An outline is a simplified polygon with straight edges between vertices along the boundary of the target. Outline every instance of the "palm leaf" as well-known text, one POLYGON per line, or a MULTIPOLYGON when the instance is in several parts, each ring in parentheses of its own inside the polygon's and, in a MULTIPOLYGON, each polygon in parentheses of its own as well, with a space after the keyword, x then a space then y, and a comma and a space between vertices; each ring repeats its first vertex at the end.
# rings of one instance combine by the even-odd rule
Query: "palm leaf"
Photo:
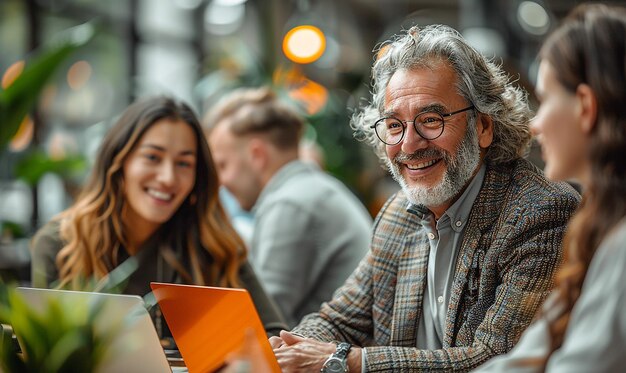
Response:
POLYGON ((28 63, 21 74, 5 89, 0 91, 0 149, 4 148, 17 132, 23 119, 36 103, 41 91, 55 71, 66 58, 77 49, 87 43, 94 36, 94 28, 91 24, 88 23, 66 30, 52 46, 28 63))

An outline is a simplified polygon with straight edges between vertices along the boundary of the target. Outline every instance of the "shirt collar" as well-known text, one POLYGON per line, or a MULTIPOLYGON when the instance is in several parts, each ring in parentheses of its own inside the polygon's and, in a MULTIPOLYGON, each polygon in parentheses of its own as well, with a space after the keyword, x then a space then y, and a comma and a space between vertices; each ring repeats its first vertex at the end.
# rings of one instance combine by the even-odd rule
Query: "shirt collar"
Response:
POLYGON ((486 171, 486 167, 484 162, 475 176, 462 194, 444 213, 449 218, 451 226, 456 232, 460 232, 466 224, 468 218, 475 200, 481 188, 486 171))

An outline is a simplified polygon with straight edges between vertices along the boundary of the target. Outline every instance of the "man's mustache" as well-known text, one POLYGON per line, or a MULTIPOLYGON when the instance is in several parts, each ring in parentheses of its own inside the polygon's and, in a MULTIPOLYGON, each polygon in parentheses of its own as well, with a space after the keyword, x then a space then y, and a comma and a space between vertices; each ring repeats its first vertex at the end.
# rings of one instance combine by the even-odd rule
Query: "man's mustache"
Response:
POLYGON ((394 158, 394 162, 398 163, 403 162, 421 160, 425 158, 443 158, 447 160, 449 156, 445 151, 434 148, 429 148, 425 149, 421 149, 414 152, 410 154, 400 151, 394 158))

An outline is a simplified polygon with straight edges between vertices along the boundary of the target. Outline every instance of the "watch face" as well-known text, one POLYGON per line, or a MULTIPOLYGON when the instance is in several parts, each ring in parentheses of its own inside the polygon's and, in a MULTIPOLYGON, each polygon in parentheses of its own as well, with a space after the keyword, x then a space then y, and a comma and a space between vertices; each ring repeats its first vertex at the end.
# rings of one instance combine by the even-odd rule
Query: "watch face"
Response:
POLYGON ((338 359, 330 359, 325 363, 323 368, 323 372, 328 373, 342 373, 346 372, 346 370, 343 363, 338 359))

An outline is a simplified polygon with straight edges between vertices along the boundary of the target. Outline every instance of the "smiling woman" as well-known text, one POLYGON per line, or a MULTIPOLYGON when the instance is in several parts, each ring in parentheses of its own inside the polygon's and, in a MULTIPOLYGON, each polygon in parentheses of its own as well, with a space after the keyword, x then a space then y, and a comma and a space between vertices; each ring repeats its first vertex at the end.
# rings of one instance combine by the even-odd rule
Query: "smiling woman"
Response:
POLYGON ((32 241, 32 280, 35 287, 52 286, 83 290, 90 281, 107 281, 112 271, 128 260, 137 264, 137 269, 128 279, 124 293, 142 295, 149 293, 151 281, 248 288, 268 332, 278 332, 283 326, 280 317, 260 286, 246 259, 245 246, 230 224, 218 199, 218 181, 211 154, 195 114, 187 105, 165 97, 156 97, 132 104, 122 115, 103 141, 90 178, 76 202, 40 230, 32 241))
POLYGON ((124 182, 124 192, 128 202, 128 206, 123 212, 123 221, 134 223, 132 233, 128 237, 130 242, 127 248, 133 251, 163 224, 167 222, 190 194, 195 182, 195 170, 197 147, 194 131, 183 121, 166 118, 157 121, 140 139, 135 149, 130 153, 123 166, 124 182))

